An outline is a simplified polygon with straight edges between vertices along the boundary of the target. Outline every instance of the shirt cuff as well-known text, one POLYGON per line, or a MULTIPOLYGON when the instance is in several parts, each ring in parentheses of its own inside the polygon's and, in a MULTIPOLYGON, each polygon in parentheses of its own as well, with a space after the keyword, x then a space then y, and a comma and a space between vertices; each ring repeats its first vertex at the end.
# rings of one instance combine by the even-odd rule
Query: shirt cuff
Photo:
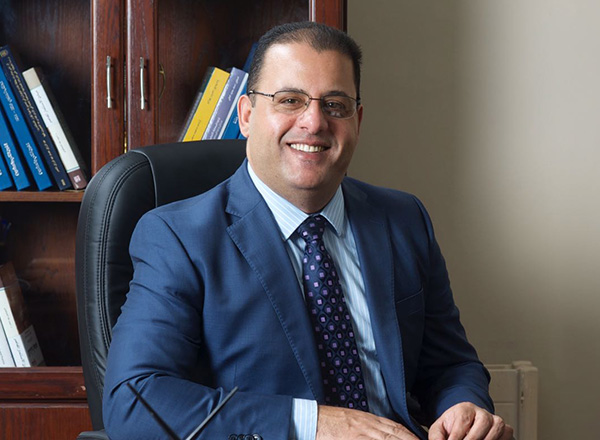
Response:
POLYGON ((294 398, 292 405, 292 422, 290 426, 289 440, 315 440, 316 435, 318 411, 317 402, 313 400, 299 399, 294 398))

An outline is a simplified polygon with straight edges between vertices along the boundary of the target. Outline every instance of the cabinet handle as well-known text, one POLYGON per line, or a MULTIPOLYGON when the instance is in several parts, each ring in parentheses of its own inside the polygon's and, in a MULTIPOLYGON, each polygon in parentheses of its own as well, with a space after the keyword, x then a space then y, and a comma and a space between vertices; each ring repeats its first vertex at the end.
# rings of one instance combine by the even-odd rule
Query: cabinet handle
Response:
POLYGON ((146 109, 145 88, 145 77, 144 73, 145 65, 144 60, 141 56, 140 59, 140 106, 141 110, 145 110, 146 109))
POLYGON ((106 78, 107 84, 106 82, 107 90, 107 106, 108 110, 113 108, 112 101, 112 68, 111 57, 107 55, 106 66, 106 78))

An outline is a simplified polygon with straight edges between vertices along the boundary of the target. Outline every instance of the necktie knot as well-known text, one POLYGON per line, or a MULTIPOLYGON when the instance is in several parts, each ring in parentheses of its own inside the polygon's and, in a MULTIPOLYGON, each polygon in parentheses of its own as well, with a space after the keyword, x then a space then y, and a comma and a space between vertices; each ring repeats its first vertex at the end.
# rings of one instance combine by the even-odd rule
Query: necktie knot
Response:
POLYGON ((303 239, 308 243, 322 239, 326 226, 328 222, 322 215, 315 215, 307 218, 298 228, 298 232, 303 239))

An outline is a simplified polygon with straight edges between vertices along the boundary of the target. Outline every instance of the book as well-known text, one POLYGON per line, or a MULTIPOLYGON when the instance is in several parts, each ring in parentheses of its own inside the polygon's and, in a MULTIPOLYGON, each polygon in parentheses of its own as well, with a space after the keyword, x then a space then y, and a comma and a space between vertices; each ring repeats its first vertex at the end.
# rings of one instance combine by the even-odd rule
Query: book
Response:
POLYGON ((85 188, 88 183, 88 172, 79 150, 61 112, 56 100, 43 75, 39 68, 34 67, 28 69, 23 72, 23 76, 44 123, 54 143, 69 178, 74 189, 80 190, 85 188))
POLYGON ((205 76, 203 82, 207 85, 198 92, 203 95, 198 100, 198 104, 193 106, 188 117, 186 124, 180 136, 180 140, 186 142, 186 141, 201 140, 203 136, 211 116, 217 104, 219 98, 229 77, 229 73, 216 67, 210 67, 205 76))
POLYGON ((243 70, 233 67, 223 90, 211 117, 202 139, 219 139, 222 135, 224 131, 226 123, 231 115, 233 108, 237 106, 237 100, 244 85, 247 81, 248 74, 243 70))
POLYGON ((210 79, 212 72, 212 68, 209 68, 202 79, 201 84, 195 96, 194 101, 188 113, 182 130, 178 139, 179 142, 182 142, 185 136, 185 133, 189 127, 194 116, 194 111, 198 106, 210 79))
POLYGON ((0 146, 9 171, 13 179, 16 189, 19 191, 30 187, 31 183, 26 173, 19 150, 16 146, 3 111, 0 104, 0 146))
POLYGON ((236 105, 232 108, 232 112, 228 119, 227 123, 221 136, 221 139, 237 139, 240 133, 239 124, 238 110, 237 106, 237 102, 240 96, 246 93, 247 87, 247 76, 244 84, 236 101, 236 105))
POLYGON ((221 137, 221 139, 237 139, 240 131, 239 126, 239 120, 238 116, 237 105, 231 116, 230 120, 229 120, 221 137))
MULTIPOLYGON (((241 95, 245 94, 247 90, 247 77, 245 82, 236 101, 236 104, 229 117, 221 137, 223 139, 246 139, 241 133, 239 127, 239 118, 237 106, 237 101, 241 95)), ((256 41, 252 45, 248 55, 245 61, 243 69, 245 72, 249 72, 251 67, 252 63, 258 44, 256 41)))
POLYGON ((44 190, 52 186, 52 182, 46 170, 41 157, 27 125, 25 121, 21 110, 16 101, 16 99, 5 74, 4 69, 0 68, 0 101, 5 112, 6 118, 9 122, 14 134, 15 143, 20 146, 24 157, 36 185, 40 191, 44 190))
POLYGON ((0 156, 0 191, 8 189, 12 187, 13 183, 4 159, 3 158, 1 154, 0 156))
POLYGON ((2 323, 0 321, 0 367, 15 367, 15 363, 12 355, 8 340, 5 334, 2 323))
POLYGON ((44 365, 44 359, 32 324, 29 319, 26 306, 15 270, 11 262, 9 262, 0 266, 0 318, 16 367, 26 367, 44 365))
POLYGON ((240 96, 246 92, 246 89, 248 77, 248 73, 244 71, 244 76, 239 86, 227 116, 222 127, 221 131, 218 136, 219 139, 223 139, 225 135, 226 130, 231 122, 238 125, 237 129, 239 130, 238 118, 237 117, 238 113, 237 106, 240 96))
POLYGON ((9 46, 0 47, 0 63, 17 99, 23 113, 25 119, 38 146, 55 183, 59 190, 63 190, 71 188, 71 183, 54 144, 30 93, 16 60, 9 46))

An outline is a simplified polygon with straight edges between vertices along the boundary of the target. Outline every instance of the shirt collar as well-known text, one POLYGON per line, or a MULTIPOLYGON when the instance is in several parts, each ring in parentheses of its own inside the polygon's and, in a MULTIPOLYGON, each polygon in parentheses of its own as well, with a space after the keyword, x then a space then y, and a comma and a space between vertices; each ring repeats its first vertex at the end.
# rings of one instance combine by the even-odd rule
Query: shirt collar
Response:
MULTIPOLYGON (((309 215, 305 213, 287 200, 276 193, 270 188, 257 176, 248 161, 248 171, 251 179, 273 214, 282 234, 284 240, 289 239, 299 226, 309 215)), ((336 236, 342 237, 346 220, 344 199, 341 185, 340 185, 331 200, 323 209, 320 214, 324 216, 332 226, 336 236)))

